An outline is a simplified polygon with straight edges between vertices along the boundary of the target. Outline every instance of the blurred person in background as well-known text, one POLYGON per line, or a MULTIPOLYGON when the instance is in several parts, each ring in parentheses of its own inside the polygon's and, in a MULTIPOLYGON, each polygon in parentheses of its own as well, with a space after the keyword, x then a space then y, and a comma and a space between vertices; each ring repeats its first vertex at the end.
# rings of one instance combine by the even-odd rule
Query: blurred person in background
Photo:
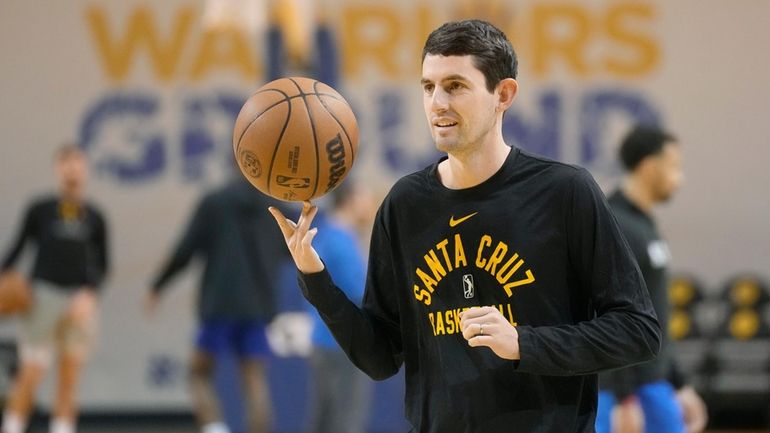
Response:
POLYGON ((238 358, 247 411, 250 433, 266 433, 271 425, 272 408, 266 372, 266 364, 270 351, 265 333, 266 327, 276 314, 274 282, 279 263, 286 255, 280 235, 266 210, 268 205, 276 205, 275 201, 260 193, 235 171, 233 177, 226 185, 207 194, 202 198, 191 218, 178 244, 153 282, 145 300, 145 309, 149 315, 155 311, 163 290, 174 276, 188 265, 195 256, 204 262, 197 303, 199 326, 190 364, 190 386, 195 413, 203 433, 229 433, 230 429, 223 420, 219 400, 213 382, 217 357, 227 352, 234 352, 238 358))
POLYGON ((77 411, 76 392, 80 376, 95 336, 99 292, 108 270, 108 232, 105 218, 102 213, 85 195, 88 173, 87 158, 76 144, 67 144, 56 150, 54 166, 58 182, 58 192, 38 198, 30 204, 22 221, 21 229, 2 263, 2 273, 11 273, 26 244, 31 243, 37 247, 31 278, 33 301, 29 310, 22 315, 19 338, 20 364, 4 411, 2 433, 21 433, 26 429, 37 389, 57 354, 58 379, 50 426, 50 433, 73 433, 76 427, 77 411))
MULTIPOLYGON (((620 159, 627 173, 618 189, 610 195, 608 201, 623 233, 639 265, 655 308, 664 336, 667 335, 669 311, 668 295, 670 250, 658 230, 652 213, 655 206, 669 201, 682 182, 681 150, 676 138, 669 133, 655 126, 638 125, 631 130, 622 141, 619 152, 620 159)), ((656 360, 622 369, 600 374, 600 391, 596 427, 597 433, 626 432, 637 432, 642 422, 646 433, 669 433, 700 432, 706 427, 707 415, 704 403, 692 387, 686 384, 673 359, 670 340, 664 337, 661 350, 656 360), (612 426, 612 413, 619 401, 615 418, 617 425, 612 426)))
MULTIPOLYGON (((366 431, 366 423, 371 400, 372 382, 365 374, 355 367, 337 343, 315 308, 308 304, 308 311, 313 319, 312 343, 313 349, 310 358, 312 373, 311 433, 360 433, 366 431)), ((331 195, 331 208, 329 212, 320 213, 316 219, 320 231, 315 240, 315 246, 339 286, 352 302, 361 305, 365 286, 366 272, 365 258, 359 240, 358 230, 363 226, 371 226, 374 217, 371 204, 373 199, 367 190, 349 180, 338 187, 331 195)))

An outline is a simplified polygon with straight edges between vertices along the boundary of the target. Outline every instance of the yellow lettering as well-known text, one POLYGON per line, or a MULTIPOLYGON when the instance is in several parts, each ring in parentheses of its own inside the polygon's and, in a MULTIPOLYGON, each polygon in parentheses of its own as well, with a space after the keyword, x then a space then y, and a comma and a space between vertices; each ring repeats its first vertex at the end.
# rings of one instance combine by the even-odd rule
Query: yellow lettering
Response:
POLYGON ((541 76, 547 73, 553 59, 561 57, 569 68, 580 76, 586 76, 589 70, 584 62, 585 49, 588 44, 591 30, 590 21, 585 10, 575 4, 555 4, 541 5, 534 5, 532 21, 533 31, 533 68, 535 73, 541 76))
POLYGON ((246 79, 255 79, 258 73, 253 54, 253 50, 244 34, 236 27, 221 27, 204 31, 201 44, 191 70, 191 78, 200 79, 213 68, 234 68, 246 79))
POLYGON ((518 253, 514 253, 514 254, 501 268, 498 273, 496 277, 497 281, 501 284, 505 284, 519 268, 524 262, 523 260, 519 260, 514 266, 511 266, 519 257, 518 253))
MULTIPOLYGON (((428 318, 430 322, 434 336, 459 334, 463 332, 460 325, 460 316, 462 312, 467 311, 470 307, 463 307, 448 310, 432 312, 428 312, 428 318)), ((495 306, 511 325, 517 326, 517 323, 514 319, 511 304, 497 304, 495 306)), ((479 308, 478 305, 470 308, 479 308)))
POLYGON ((504 304, 498 304, 496 307, 501 314, 505 315, 504 306, 504 304))
POLYGON ((498 303, 497 308, 500 312, 508 321, 511 325, 516 326, 517 324, 514 319, 512 311, 511 306, 510 304, 499 304, 498 303), (506 312, 506 308, 507 306, 507 310, 506 312), (507 316, 506 314, 507 311, 507 316))
POLYGON ((448 243, 448 239, 444 239, 439 243, 435 246, 440 250, 441 250, 443 257, 448 269, 448 272, 451 272, 453 269, 446 247, 448 243))
POLYGON ((164 42, 159 40, 153 18, 149 11, 143 7, 135 9, 130 18, 123 38, 114 38, 110 33, 105 15, 104 10, 98 7, 89 7, 86 13, 86 17, 104 69, 109 78, 118 81, 124 80, 128 73, 136 53, 141 45, 145 45, 155 74, 160 79, 166 81, 170 80, 176 72, 185 42, 194 19, 194 12, 190 7, 184 7, 178 12, 170 37, 164 42))
POLYGON ((455 327, 454 314, 452 310, 450 310, 445 312, 446 316, 446 333, 451 335, 455 333, 455 327))
POLYGON ((476 267, 483 269, 486 263, 486 259, 483 258, 483 249, 486 247, 491 246, 492 240, 489 235, 484 235, 481 239, 479 244, 476 261, 476 267))
POLYGON ((443 315, 439 311, 435 316, 435 335, 441 335, 445 334, 445 329, 443 321, 443 315))
POLYGON ((364 65, 378 65, 387 76, 392 78, 397 76, 398 72, 397 57, 397 50, 399 43, 399 37, 402 33, 399 18, 391 7, 385 6, 368 5, 364 6, 352 6, 344 12, 342 20, 342 33, 343 69, 347 75, 356 75, 364 65))
POLYGON ((462 242, 459 232, 455 236, 455 268, 459 268, 461 266, 467 266, 467 261, 462 242))
POLYGON ((507 308, 509 321, 510 322, 512 326, 517 326, 517 322, 515 320, 513 315, 512 310, 511 304, 507 304, 507 308))
POLYGON ((446 271, 440 263, 435 251, 431 250, 430 249, 429 253, 424 255, 424 259, 432 273, 434 278, 438 282, 440 282, 442 278, 446 275, 446 271))
MULTIPOLYGON (((416 41, 420 42, 411 44, 415 49, 415 54, 412 58, 417 59, 421 59, 423 46, 423 42, 425 41, 432 30, 437 27, 434 19, 432 19, 435 15, 431 9, 425 5, 421 4, 418 4, 416 14, 415 12, 416 24, 414 27, 416 31, 416 41)), ((415 66, 409 70, 411 72, 416 76, 421 73, 421 62, 410 62, 415 66)))
POLYGON ((512 289, 524 285, 529 284, 535 281, 535 277, 529 268, 526 272, 526 277, 523 279, 509 283, 504 286, 504 289, 508 297, 511 297, 513 293, 512 289))
POLYGON ((426 306, 430 305, 432 300, 431 293, 426 290, 421 289, 418 285, 414 285, 413 289, 414 295, 417 301, 423 302, 426 306))
POLYGON ((437 282, 423 271, 419 268, 417 268, 416 273, 423 283, 428 291, 431 293, 433 293, 437 284, 437 282))
POLYGON ((493 253, 489 259, 485 268, 484 269, 492 275, 496 275, 497 265, 501 263, 509 247, 504 242, 499 242, 493 253))
POLYGON ((615 56, 605 60, 605 66, 608 72, 621 77, 629 77, 641 75, 654 69, 660 60, 659 48, 651 36, 640 31, 634 32, 629 30, 628 18, 635 18, 649 23, 654 16, 654 11, 652 5, 644 3, 623 3, 610 6, 604 21, 605 30, 609 37, 628 48, 634 55, 615 56))

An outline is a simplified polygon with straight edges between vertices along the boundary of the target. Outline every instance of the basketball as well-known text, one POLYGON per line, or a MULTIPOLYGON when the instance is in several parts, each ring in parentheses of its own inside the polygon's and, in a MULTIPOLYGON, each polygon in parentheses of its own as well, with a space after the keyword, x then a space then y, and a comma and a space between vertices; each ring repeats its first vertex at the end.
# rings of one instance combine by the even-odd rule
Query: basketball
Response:
POLYGON ((270 82, 261 87, 245 102, 236 120, 233 133, 233 149, 238 166, 245 177, 260 191, 275 198, 286 201, 304 201, 319 197, 333 190, 350 172, 357 152, 359 135, 356 119, 347 101, 333 88, 316 80, 300 77, 287 77, 270 82))
POLYGON ((5 315, 10 315, 26 311, 29 307, 31 303, 31 294, 29 286, 25 278, 18 271, 9 271, 0 275, 0 314, 5 315))

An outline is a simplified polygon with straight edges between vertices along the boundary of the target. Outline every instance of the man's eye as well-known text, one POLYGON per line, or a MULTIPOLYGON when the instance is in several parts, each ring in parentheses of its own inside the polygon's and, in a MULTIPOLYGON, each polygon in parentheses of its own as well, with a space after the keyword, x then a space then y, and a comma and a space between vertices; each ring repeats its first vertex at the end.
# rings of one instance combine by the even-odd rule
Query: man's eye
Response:
POLYGON ((434 89, 434 85, 430 84, 426 84, 428 85, 424 85, 423 90, 424 88, 424 92, 429 94, 432 93, 433 89, 434 89))

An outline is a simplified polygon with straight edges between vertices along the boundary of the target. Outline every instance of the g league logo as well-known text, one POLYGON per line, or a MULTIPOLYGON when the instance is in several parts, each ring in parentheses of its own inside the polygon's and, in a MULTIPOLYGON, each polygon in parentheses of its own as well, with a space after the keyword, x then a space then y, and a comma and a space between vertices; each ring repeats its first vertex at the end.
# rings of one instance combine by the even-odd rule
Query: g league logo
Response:
POLYGON ((462 277, 464 297, 467 299, 472 299, 475 295, 475 289, 473 277, 471 274, 466 274, 462 277))

